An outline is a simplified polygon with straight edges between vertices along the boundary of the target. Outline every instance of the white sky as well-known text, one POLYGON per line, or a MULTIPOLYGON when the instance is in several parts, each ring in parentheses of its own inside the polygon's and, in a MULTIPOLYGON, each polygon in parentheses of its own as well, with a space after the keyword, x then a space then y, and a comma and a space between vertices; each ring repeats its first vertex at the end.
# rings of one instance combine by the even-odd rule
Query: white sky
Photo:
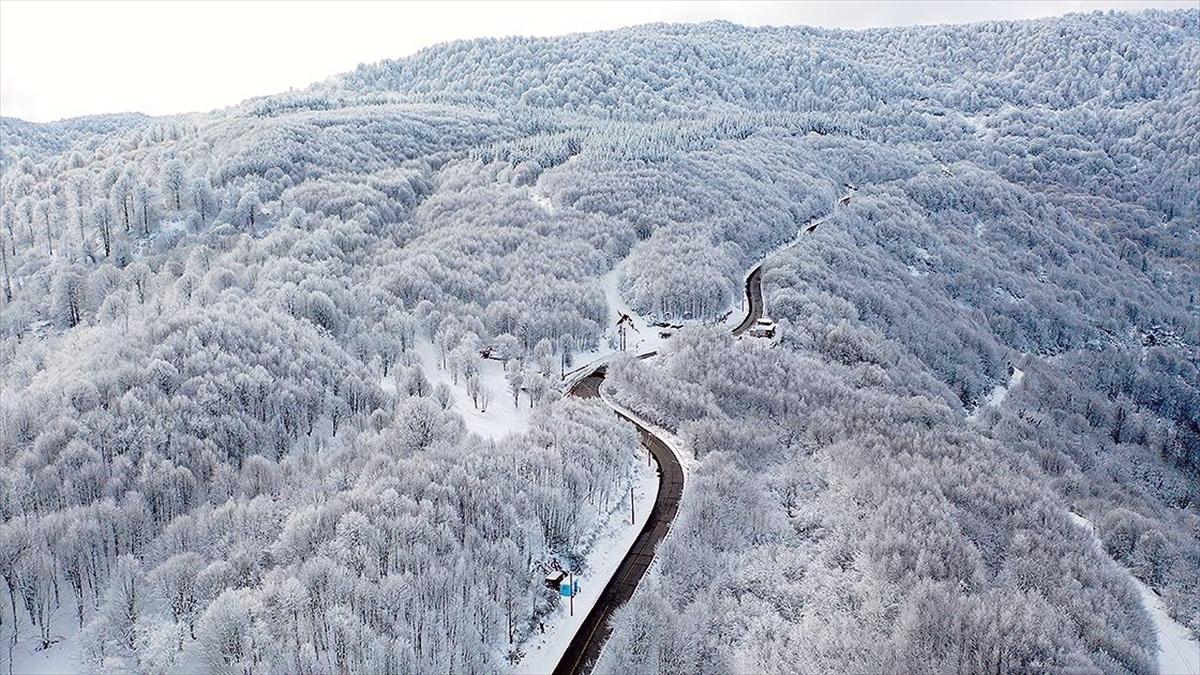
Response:
POLYGON ((1181 8, 1196 6, 1195 0, 1111 0, 967 2, 853 0, 845 2, 447 2, 35 2, 0 0, 0 114, 42 122, 87 114, 133 111, 162 114, 214 109, 256 96, 302 87, 365 62, 401 57, 438 42, 483 36, 548 35, 613 28, 657 21, 701 21, 720 18, 747 25, 803 24, 845 28, 1029 18, 1098 9, 1136 10, 1148 7, 1181 8))

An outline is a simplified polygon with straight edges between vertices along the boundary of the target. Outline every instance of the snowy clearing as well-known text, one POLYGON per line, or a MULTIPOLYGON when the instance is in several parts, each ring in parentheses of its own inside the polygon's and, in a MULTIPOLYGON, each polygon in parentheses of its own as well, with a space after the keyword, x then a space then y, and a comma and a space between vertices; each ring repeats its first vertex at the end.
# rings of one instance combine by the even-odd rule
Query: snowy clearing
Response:
MULTIPOLYGON (((41 650, 37 627, 32 625, 26 617, 22 617, 18 630, 18 639, 12 651, 12 672, 27 675, 55 675, 63 673, 81 672, 78 664, 79 642, 79 630, 73 608, 69 599, 53 612, 55 630, 50 634, 57 640, 49 649, 41 650)), ((8 647, 12 638, 11 625, 4 625, 3 630, 4 645, 0 657, 0 670, 7 674, 8 647)))
POLYGON ((619 351, 619 336, 616 324, 622 315, 630 316, 633 325, 626 331, 626 353, 640 354, 658 351, 668 339, 661 336, 662 328, 651 325, 649 320, 632 309, 623 297, 619 288, 620 279, 624 272, 623 261, 599 279, 604 292, 609 311, 609 320, 606 335, 614 347, 613 351, 619 351))
POLYGON ((557 208, 554 204, 550 196, 540 192, 533 188, 530 188, 529 193, 531 201, 532 201, 545 211, 552 214, 556 212, 557 208))
POLYGON ((617 322, 624 314, 630 318, 632 325, 626 329, 626 353, 639 355, 659 352, 671 338, 663 336, 661 327, 653 326, 649 320, 632 309, 621 295, 619 288, 619 282, 625 266, 623 262, 599 278, 608 308, 608 318, 604 335, 597 350, 576 352, 573 356, 573 369, 568 372, 564 382, 566 390, 577 380, 620 353, 620 340, 617 322))
MULTIPOLYGON (((476 409, 464 383, 454 384, 450 372, 439 367, 439 360, 436 347, 428 339, 418 339, 414 350, 419 358, 422 371, 431 384, 435 386, 440 383, 448 385, 453 393, 452 401, 455 410, 463 420, 465 429, 482 437, 495 440, 512 434, 527 431, 532 410, 523 396, 515 408, 505 379, 504 362, 480 358, 480 376, 481 385, 490 391, 491 399, 486 411, 476 409)), ((385 377, 384 390, 395 391, 395 384, 385 377)))

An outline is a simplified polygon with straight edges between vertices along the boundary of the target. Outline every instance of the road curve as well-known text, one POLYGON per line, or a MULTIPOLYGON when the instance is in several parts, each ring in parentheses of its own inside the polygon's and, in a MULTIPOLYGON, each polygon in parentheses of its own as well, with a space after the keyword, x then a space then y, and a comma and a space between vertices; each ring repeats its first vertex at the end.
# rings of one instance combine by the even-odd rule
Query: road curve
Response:
MULTIPOLYGON (((653 560, 655 549, 666 535, 677 512, 684 485, 684 474, 678 459, 665 442, 636 420, 619 411, 615 411, 618 416, 634 425, 638 429, 642 445, 648 449, 658 466, 660 481, 655 503, 643 528, 572 639, 554 670, 554 675, 583 675, 591 672, 612 630, 610 621, 614 611, 630 599, 653 560)), ((761 280, 764 261, 759 263, 747 276, 745 284, 747 315, 731 333, 739 337, 764 315, 761 280)), ((568 390, 569 395, 584 398, 599 398, 607 367, 602 364, 581 367, 595 370, 578 380, 568 390)), ((657 351, 638 355, 638 360, 654 357, 657 351)), ((807 231, 811 232, 820 221, 816 219, 807 231)))
POLYGON ((763 264, 759 263, 748 275, 745 284, 745 292, 747 300, 748 310, 744 319, 732 332, 734 336, 739 336, 749 329, 763 314, 761 282, 763 264))
MULTIPOLYGON (((655 549, 666 535, 677 512, 684 485, 684 473, 678 459, 662 439, 656 436, 639 422, 618 411, 617 416, 631 423, 638 429, 643 447, 648 449, 658 466, 660 480, 655 502, 644 526, 565 650, 554 671, 554 675, 579 675, 591 672, 612 629, 610 620, 614 611, 630 599, 653 560, 655 549)), ((747 276, 745 289, 748 309, 747 316, 733 331, 734 336, 742 334, 762 315, 761 264, 747 276)), ((595 370, 572 385, 568 394, 582 398, 598 398, 606 373, 606 365, 599 365, 595 370)), ((652 357, 654 352, 637 356, 641 359, 652 357)))
MULTIPOLYGON (((673 451, 659 438, 637 421, 618 411, 618 416, 633 424, 638 429, 642 445, 648 449, 657 464, 660 478, 656 499, 644 526, 572 639, 554 671, 554 675, 573 675, 591 672, 612 629, 610 621, 613 612, 630 599, 653 560, 655 549, 666 535, 677 512, 684 485, 683 469, 673 451)), ((606 366, 601 366, 570 388, 570 395, 582 398, 597 398, 606 373, 606 366)))
MULTIPOLYGON (((740 336, 752 327, 757 320, 764 316, 763 299, 761 284, 763 266, 780 251, 778 250, 769 254, 756 265, 747 276, 745 283, 745 293, 747 301, 747 313, 743 320, 731 331, 735 337, 740 336)), ((812 219, 801 227, 801 231, 807 234, 811 234, 833 214, 839 207, 847 204, 856 187, 851 190, 834 202, 829 214, 812 219)), ((798 243, 800 234, 797 239, 786 245, 780 250, 787 250, 798 243)))

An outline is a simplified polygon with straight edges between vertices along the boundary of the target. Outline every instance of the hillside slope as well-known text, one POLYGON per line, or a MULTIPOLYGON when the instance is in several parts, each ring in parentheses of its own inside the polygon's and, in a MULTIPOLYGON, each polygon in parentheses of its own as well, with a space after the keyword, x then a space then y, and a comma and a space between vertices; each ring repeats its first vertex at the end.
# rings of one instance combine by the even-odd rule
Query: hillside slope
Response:
POLYGON ((631 671, 1154 670, 1155 628, 1121 565, 1159 594, 1174 620, 1200 631, 1200 144, 1200 11, 1074 15, 1050 20, 855 32, 710 24, 645 26, 604 33, 452 43, 209 113, 163 118, 118 115, 40 125, 0 118, 0 247, 4 252, 0 320, 0 555, 2 660, 55 658, 86 671, 492 672, 522 658, 523 644, 559 600, 541 584, 547 562, 578 563, 629 489, 637 437, 597 403, 559 400, 557 382, 573 363, 617 344, 604 277, 619 268, 622 299, 643 316, 687 322, 658 363, 616 363, 608 394, 686 441, 698 464, 658 563, 618 620, 605 669, 631 671), (763 270, 766 307, 783 332, 773 349, 708 328, 739 303, 746 269, 824 215, 829 216, 763 270), (454 405, 534 407, 526 431, 486 440, 465 432, 454 405), (482 348, 505 360, 505 392, 479 378, 482 348), (1103 552, 1068 519, 1068 509, 1096 522, 1103 552))

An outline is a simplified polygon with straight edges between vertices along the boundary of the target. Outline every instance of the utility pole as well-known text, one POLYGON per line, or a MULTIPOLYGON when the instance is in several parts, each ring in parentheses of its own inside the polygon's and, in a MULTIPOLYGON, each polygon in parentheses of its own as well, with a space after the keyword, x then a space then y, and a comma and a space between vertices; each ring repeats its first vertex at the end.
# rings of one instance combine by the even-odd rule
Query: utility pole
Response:
POLYGON ((636 519, 633 488, 631 484, 630 489, 630 495, 631 517, 631 524, 636 524, 636 519))
POLYGON ((573 616, 573 610, 575 591, 575 585, 573 577, 573 572, 569 572, 569 577, 570 590, 569 599, 569 608, 570 616, 574 617, 573 616))

